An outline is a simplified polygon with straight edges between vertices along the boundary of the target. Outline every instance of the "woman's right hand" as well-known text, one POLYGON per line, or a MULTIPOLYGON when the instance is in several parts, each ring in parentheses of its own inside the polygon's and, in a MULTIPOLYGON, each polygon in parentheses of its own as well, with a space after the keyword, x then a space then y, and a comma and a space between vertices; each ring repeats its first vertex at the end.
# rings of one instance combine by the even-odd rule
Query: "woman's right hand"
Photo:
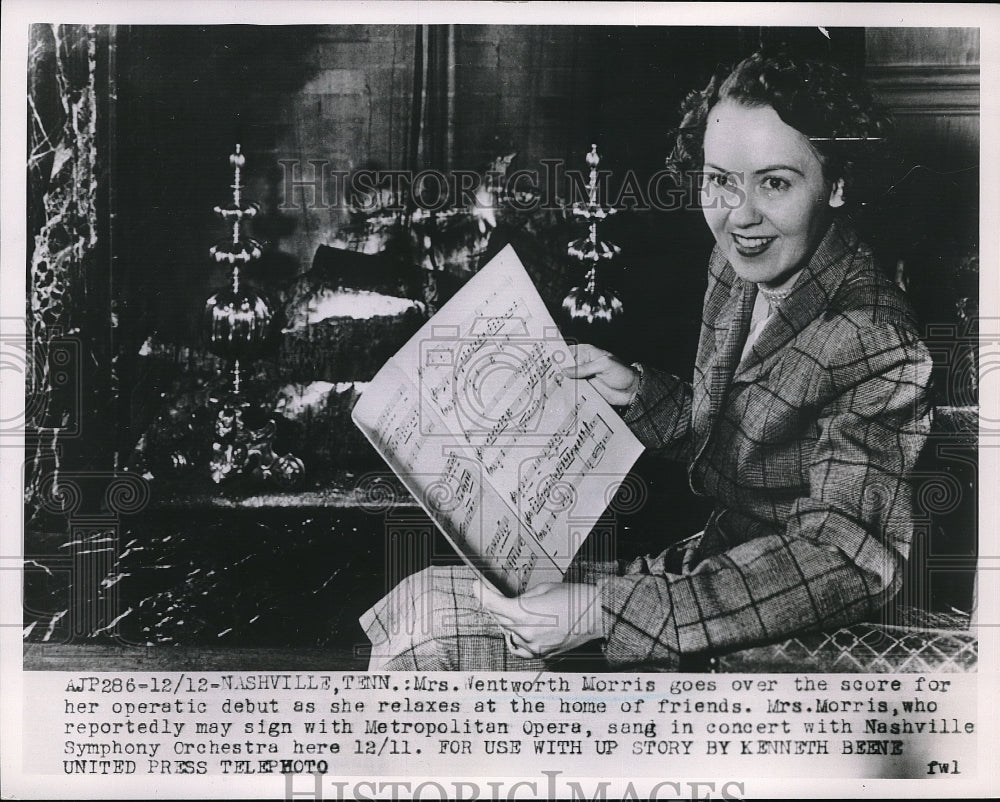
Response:
POLYGON ((564 370, 568 377, 576 379, 589 379, 591 384, 611 406, 627 407, 633 399, 638 389, 641 374, 633 367, 625 363, 610 353, 589 344, 570 346, 576 364, 564 370))

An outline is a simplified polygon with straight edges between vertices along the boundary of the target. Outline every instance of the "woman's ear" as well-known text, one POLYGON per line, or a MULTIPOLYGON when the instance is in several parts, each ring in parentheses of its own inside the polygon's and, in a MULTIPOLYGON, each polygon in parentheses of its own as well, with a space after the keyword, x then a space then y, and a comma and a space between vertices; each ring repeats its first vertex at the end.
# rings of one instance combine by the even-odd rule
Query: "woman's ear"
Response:
POLYGON ((844 189, 844 181, 842 178, 836 180, 833 184, 828 202, 831 208, 837 208, 841 207, 845 204, 844 189))

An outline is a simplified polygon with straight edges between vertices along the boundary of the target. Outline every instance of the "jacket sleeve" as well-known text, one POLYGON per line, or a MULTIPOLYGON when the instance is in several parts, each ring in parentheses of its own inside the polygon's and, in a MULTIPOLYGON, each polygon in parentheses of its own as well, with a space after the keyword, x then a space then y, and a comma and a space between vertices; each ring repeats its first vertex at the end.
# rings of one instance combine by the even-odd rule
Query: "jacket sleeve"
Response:
POLYGON ((643 366, 638 389, 635 396, 623 415, 623 419, 643 445, 650 451, 666 458, 685 461, 690 457, 692 388, 691 384, 658 369, 643 366))
POLYGON ((929 429, 927 393, 931 366, 929 354, 913 333, 888 324, 860 328, 837 348, 824 371, 832 385, 831 400, 817 412, 816 440, 808 468, 809 493, 792 501, 783 530, 758 537, 703 560, 685 575, 630 573, 603 581, 601 589, 607 659, 613 664, 654 664, 660 668, 676 668, 681 653, 740 648, 809 631, 849 624, 873 616, 897 590, 912 535, 912 493, 909 477, 929 429))

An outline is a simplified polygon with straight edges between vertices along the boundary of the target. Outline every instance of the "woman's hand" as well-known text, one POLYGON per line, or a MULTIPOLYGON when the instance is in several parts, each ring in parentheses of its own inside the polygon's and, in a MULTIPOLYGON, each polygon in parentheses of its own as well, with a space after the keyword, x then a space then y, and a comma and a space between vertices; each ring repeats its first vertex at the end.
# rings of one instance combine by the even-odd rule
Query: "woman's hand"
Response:
POLYGON ((536 586, 518 597, 507 598, 486 583, 480 582, 481 590, 480 597, 484 607, 495 619, 505 633, 508 649, 517 656, 526 658, 551 656, 580 646, 590 641, 604 636, 598 586, 579 583, 546 583, 536 586))
POLYGON ((638 390, 640 375, 638 371, 608 352, 588 344, 582 344, 571 347, 576 364, 565 369, 566 376, 576 379, 590 379, 592 385, 604 398, 609 404, 619 407, 628 407, 638 390))

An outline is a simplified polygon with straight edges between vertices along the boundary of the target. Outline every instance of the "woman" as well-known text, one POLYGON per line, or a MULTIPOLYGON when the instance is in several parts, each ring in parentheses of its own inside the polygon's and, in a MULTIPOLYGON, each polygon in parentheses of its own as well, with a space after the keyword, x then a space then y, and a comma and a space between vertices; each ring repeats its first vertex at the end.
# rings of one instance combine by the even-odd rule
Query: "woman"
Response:
POLYGON ((866 175, 860 158, 886 127, 867 91, 834 66, 757 54, 741 62, 728 77, 689 97, 672 159, 680 169, 701 169, 704 216, 715 238, 692 384, 647 366, 630 365, 592 346, 579 346, 571 377, 589 380, 622 415, 646 448, 688 462, 692 488, 716 502, 704 531, 684 548, 636 560, 619 573, 611 566, 576 566, 564 583, 541 586, 516 599, 505 598, 461 569, 427 569, 399 588, 363 619, 374 643, 373 668, 536 669, 560 653, 597 640, 609 665, 676 670, 683 656, 737 648, 813 630, 842 626, 874 615, 898 589, 912 534, 910 485, 907 480, 929 429, 927 390, 931 364, 906 301, 875 267, 871 251, 857 240, 846 213, 858 194, 856 177, 866 175), (413 618, 422 607, 435 617, 427 635, 401 649, 378 650, 390 634, 386 622, 413 618))

